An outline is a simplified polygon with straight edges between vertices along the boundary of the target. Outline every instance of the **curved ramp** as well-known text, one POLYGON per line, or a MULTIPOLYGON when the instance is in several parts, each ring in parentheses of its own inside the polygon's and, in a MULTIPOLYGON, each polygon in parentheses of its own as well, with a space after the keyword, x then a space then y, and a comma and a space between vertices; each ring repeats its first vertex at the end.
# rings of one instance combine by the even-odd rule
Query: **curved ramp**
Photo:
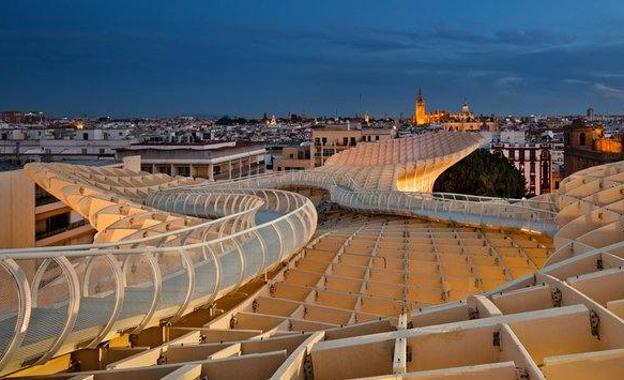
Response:
MULTIPOLYGON (((315 232, 317 217, 313 204, 306 198, 298 194, 276 190, 246 191, 238 192, 213 190, 209 193, 166 192, 167 186, 161 183, 148 185, 156 190, 151 192, 143 206, 119 194, 139 194, 141 189, 127 190, 131 185, 129 178, 142 176, 135 173, 119 170, 84 178, 75 177, 71 172, 99 170, 85 167, 69 167, 57 164, 31 164, 26 169, 39 184, 81 213, 99 230, 96 244, 38 249, 3 250, 0 258, 4 277, 14 286, 1 304, 4 317, 0 326, 0 367, 4 373, 28 365, 44 363, 54 356, 80 348, 93 347, 122 333, 135 332, 163 323, 170 323, 199 307, 208 307, 215 300, 273 269, 303 247, 315 232), (112 186, 110 182, 126 184, 121 190, 112 186), (188 217, 172 211, 185 212, 202 218, 188 217)), ((170 183, 189 182, 183 179, 173 179, 170 183)))

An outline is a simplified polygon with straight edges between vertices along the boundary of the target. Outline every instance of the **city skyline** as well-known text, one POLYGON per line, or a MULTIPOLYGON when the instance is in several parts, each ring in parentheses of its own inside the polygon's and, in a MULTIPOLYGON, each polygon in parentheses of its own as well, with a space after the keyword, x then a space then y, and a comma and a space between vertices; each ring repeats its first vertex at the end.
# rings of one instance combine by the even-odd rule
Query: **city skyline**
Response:
POLYGON ((457 1, 438 3, 396 1, 391 4, 351 1, 331 3, 287 4, 272 2, 189 2, 184 5, 147 2, 92 4, 64 1, 52 3, 8 2, 0 18, 0 45, 9 59, 0 60, 0 109, 39 110, 54 116, 109 115, 114 117, 196 115, 234 115, 247 117, 268 114, 351 115, 367 112, 375 116, 410 116, 419 86, 424 91, 429 107, 456 111, 466 98, 476 114, 552 115, 581 114, 591 106, 599 113, 623 113, 624 75, 618 64, 624 57, 624 33, 619 28, 624 12, 614 0, 588 4, 576 1, 506 3, 484 2, 468 7, 457 1))
POLYGON ((97 1, 75 0, 5 0, 0 15, 0 351, 0 378, 44 380, 176 379, 197 380, 342 380, 463 379, 531 380, 624 379, 624 68, 624 2, 612 0, 439 1, 407 0, 321 0, 310 2, 275 0, 97 1))

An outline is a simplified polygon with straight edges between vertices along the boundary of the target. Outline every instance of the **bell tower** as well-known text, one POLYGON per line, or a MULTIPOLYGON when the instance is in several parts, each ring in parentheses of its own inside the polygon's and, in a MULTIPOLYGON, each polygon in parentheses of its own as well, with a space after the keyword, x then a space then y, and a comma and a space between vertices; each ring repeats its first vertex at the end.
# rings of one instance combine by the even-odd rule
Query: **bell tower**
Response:
POLYGON ((418 125, 423 125, 427 123, 426 107, 424 98, 422 94, 422 91, 419 87, 419 90, 412 119, 413 124, 418 125))

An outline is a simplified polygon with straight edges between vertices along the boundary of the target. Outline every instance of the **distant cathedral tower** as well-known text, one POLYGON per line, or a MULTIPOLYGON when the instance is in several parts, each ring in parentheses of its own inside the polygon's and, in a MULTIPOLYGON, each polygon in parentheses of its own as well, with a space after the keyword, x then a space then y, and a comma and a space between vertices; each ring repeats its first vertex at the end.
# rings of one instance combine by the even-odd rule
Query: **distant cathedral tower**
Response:
POLYGON ((427 118, 425 102, 422 93, 421 89, 419 89, 418 95, 412 120, 413 124, 418 125, 422 125, 427 123, 427 118))
POLYGON ((469 114, 471 113, 470 108, 465 98, 461 108, 461 113, 464 114, 469 114))

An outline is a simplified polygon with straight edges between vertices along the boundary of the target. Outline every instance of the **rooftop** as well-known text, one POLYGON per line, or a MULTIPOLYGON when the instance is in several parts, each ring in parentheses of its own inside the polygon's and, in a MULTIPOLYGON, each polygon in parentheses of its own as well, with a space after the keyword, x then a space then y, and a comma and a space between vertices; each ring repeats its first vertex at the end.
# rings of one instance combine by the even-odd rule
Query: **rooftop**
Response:
POLYGON ((242 141, 210 141, 206 140, 206 141, 183 143, 157 142, 147 142, 132 144, 129 148, 121 149, 119 150, 204 150, 219 151, 238 148, 262 148, 264 147, 263 143, 242 141))

